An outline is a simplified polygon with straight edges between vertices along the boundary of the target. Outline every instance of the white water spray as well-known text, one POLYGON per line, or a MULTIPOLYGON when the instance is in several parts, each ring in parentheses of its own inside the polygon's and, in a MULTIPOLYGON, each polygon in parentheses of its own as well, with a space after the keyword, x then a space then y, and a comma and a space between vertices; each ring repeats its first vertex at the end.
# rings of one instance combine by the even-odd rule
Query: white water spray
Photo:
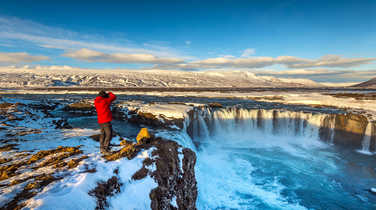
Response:
POLYGON ((370 151, 371 138, 372 134, 372 123, 368 123, 366 127, 365 133, 364 133, 362 141, 362 147, 361 151, 362 153, 373 154, 370 151))

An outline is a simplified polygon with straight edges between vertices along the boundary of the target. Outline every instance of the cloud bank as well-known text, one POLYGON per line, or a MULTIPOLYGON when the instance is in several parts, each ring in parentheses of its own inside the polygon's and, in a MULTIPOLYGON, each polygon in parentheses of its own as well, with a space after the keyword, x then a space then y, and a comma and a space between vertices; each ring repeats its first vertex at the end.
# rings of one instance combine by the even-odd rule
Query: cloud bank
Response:
POLYGON ((10 53, 1 53, 0 51, 0 64, 11 64, 28 63, 35 62, 45 60, 49 59, 48 58, 47 56, 34 56, 24 52, 10 53))
POLYGON ((335 55, 327 55, 315 60, 295 57, 293 56, 279 56, 275 58, 271 57, 258 57, 238 58, 220 57, 216 58, 212 58, 190 62, 183 63, 174 65, 156 66, 156 68, 179 69, 193 70, 208 69, 235 68, 247 68, 251 69, 256 68, 261 68, 279 64, 284 66, 288 68, 308 68, 327 67, 331 68, 336 67, 348 68, 372 63, 376 58, 343 58, 339 56, 335 55))
POLYGON ((63 56, 68 57, 79 60, 90 62, 94 62, 115 63, 120 63, 143 64, 173 64, 185 62, 181 59, 177 58, 162 58, 149 54, 136 54, 116 53, 112 54, 100 52, 84 48, 79 50, 65 53, 63 56))

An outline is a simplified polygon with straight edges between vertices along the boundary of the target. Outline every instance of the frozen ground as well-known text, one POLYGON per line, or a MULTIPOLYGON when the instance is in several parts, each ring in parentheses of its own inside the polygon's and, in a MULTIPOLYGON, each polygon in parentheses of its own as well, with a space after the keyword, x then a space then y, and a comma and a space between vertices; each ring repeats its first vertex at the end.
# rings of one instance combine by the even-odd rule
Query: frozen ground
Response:
POLYGON ((129 102, 122 102, 120 106, 123 107, 127 108, 129 111, 133 111, 137 110, 138 112, 147 113, 151 113, 157 117, 162 116, 165 118, 172 119, 184 119, 184 118, 189 111, 193 109, 193 106, 190 106, 186 104, 180 104, 158 103, 147 103, 131 101, 129 102))
POLYGON ((0 67, 0 86, 4 88, 51 87, 146 87, 150 88, 155 87, 211 87, 321 87, 323 85, 307 79, 283 79, 267 76, 257 76, 251 72, 243 71, 212 71, 198 72, 176 71, 150 70, 139 70, 135 71, 125 70, 90 70, 76 69, 69 67, 56 67, 56 70, 50 69, 22 67, 23 68, 0 67))
MULTIPOLYGON (((249 92, 231 91, 222 92, 216 91, 199 91, 169 92, 162 92, 152 91, 148 92, 140 91, 117 91, 116 94, 123 95, 143 95, 161 97, 165 97, 208 98, 233 99, 250 100, 270 102, 276 102, 286 104, 321 106, 328 106, 337 107, 343 109, 351 109, 357 112, 364 112, 371 116, 371 120, 376 120, 376 106, 375 99, 359 99, 351 97, 337 97, 328 94, 339 93, 375 93, 375 90, 362 91, 356 90, 341 91, 321 90, 314 91, 294 90, 285 91, 279 90, 274 91, 247 91, 249 92)), ((162 106, 156 105, 144 104, 140 101, 138 102, 131 102, 127 104, 131 107, 137 107, 143 109, 147 112, 154 112, 158 114, 164 114, 173 117, 182 117, 181 113, 187 111, 188 107, 185 105, 181 105, 171 104, 162 106)), ((55 94, 59 95, 70 94, 97 94, 97 91, 88 91, 66 90, 60 91, 56 90, 52 91, 42 90, 0 90, 0 94, 12 95, 13 94, 55 94)))
MULTIPOLYGON (((51 174, 55 177, 60 177, 60 179, 40 188, 34 188, 39 193, 34 197, 19 201, 25 204, 25 209, 70 209, 95 209, 96 205, 96 201, 94 197, 90 196, 88 192, 96 187, 98 181, 105 181, 115 175, 114 170, 118 170, 118 176, 122 184, 120 193, 114 196, 109 198, 110 209, 150 209, 150 203, 149 192, 158 185, 149 175, 145 178, 141 180, 134 180, 131 178, 134 173, 142 167, 142 161, 147 158, 151 157, 151 152, 153 148, 144 151, 135 158, 131 160, 124 158, 116 161, 108 162, 103 158, 99 152, 99 143, 88 137, 100 131, 93 129, 82 129, 78 128, 70 129, 55 129, 52 122, 56 118, 47 118, 41 111, 19 107, 9 111, 10 114, 20 120, 11 120, 1 119, 0 124, 0 146, 14 144, 14 148, 0 151, 0 160, 12 159, 0 165, 3 166, 10 164, 15 165, 29 159, 32 154, 36 154, 38 151, 55 149, 59 146, 67 146, 72 147, 79 146, 83 153, 71 156, 59 162, 69 161, 77 157, 88 156, 79 163, 78 167, 70 169, 68 168, 57 169, 53 165, 49 165, 36 169, 32 168, 43 164, 43 162, 47 162, 59 154, 48 155, 43 159, 29 166, 23 165, 17 170, 15 175, 8 179, 2 179, 0 182, 0 206, 3 206, 20 194, 25 187, 35 181, 33 177, 41 177, 42 175, 51 174), (9 135, 15 135, 11 138, 9 135)), ((25 104, 37 104, 41 102, 3 98, 1 102, 21 102, 25 104)), ((119 144, 120 140, 118 136, 111 141, 115 144, 119 144)))

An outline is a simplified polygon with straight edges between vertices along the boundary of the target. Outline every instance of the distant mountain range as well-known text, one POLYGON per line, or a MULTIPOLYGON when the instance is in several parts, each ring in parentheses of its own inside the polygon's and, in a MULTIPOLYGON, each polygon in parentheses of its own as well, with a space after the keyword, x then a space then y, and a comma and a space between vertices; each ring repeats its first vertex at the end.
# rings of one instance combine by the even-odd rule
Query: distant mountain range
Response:
POLYGON ((354 87, 370 88, 376 88, 376 77, 374 78, 369 80, 365 82, 360 83, 353 86, 354 87))
POLYGON ((257 76, 251 72, 243 71, 207 71, 199 72, 177 71, 155 70, 90 70, 74 69, 46 70, 22 68, 16 68, 10 69, 0 68, 0 87, 7 88, 64 87, 86 87, 127 88, 131 87, 138 88, 197 88, 208 87, 212 88, 233 87, 275 87, 279 88, 288 87, 323 87, 323 85, 307 79, 291 79, 277 78, 269 76, 257 76))

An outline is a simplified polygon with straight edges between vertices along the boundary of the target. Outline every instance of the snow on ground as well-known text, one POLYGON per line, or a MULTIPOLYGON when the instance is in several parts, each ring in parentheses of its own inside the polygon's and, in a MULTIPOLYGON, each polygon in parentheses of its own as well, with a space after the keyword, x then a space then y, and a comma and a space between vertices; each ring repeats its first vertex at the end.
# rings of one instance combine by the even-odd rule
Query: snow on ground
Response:
MULTIPOLYGON (((0 137, 7 139, 6 134, 31 129, 39 129, 41 132, 32 133, 20 136, 16 135, 15 138, 7 138, 11 141, 15 141, 17 150, 5 151, 0 151, 0 158, 12 158, 11 164, 18 162, 27 161, 30 157, 30 152, 33 154, 41 150, 55 149, 59 146, 81 146, 80 148, 88 158, 82 161, 77 168, 57 171, 53 166, 42 167, 36 170, 29 169, 27 165, 21 167, 22 173, 12 176, 11 178, 0 181, 0 186, 7 185, 13 181, 38 175, 49 174, 63 177, 63 179, 53 182, 47 186, 36 196, 26 201, 26 209, 51 209, 51 205, 55 209, 95 209, 96 203, 95 198, 88 195, 89 191, 95 188, 98 181, 106 181, 114 175, 114 170, 119 169, 119 177, 123 185, 119 194, 109 198, 110 209, 150 209, 150 202, 149 194, 152 189, 158 186, 156 182, 149 176, 141 180, 136 181, 131 179, 132 175, 141 168, 143 160, 151 157, 151 153, 154 148, 140 152, 138 156, 131 160, 124 158, 116 161, 106 162, 99 152, 99 143, 91 139, 89 136, 99 133, 99 130, 87 129, 55 129, 51 121, 56 118, 46 118, 42 112, 31 109, 27 109, 19 108, 17 112, 11 112, 23 120, 6 121, 7 124, 0 126, 5 129, 0 129, 0 137), (88 172, 88 169, 95 169, 97 172, 88 172), (16 156, 22 153, 27 155, 18 157, 16 156), (31 113, 24 115, 26 111, 31 113), (29 151, 25 153, 22 151, 29 151)), ((0 206, 4 205, 14 198, 33 179, 11 186, 1 187, 0 198, 0 206)), ((15 99, 3 98, 1 102, 21 102, 30 104, 33 101, 23 101, 15 99)), ((120 138, 116 137, 112 139, 112 143, 116 144, 120 144, 120 138)), ((156 166, 152 165, 147 169, 155 170, 156 166)), ((0 147, 9 144, 0 142, 0 147)), ((57 155, 55 154, 46 157, 52 158, 57 155)), ((73 156, 64 160, 68 160, 78 156, 73 156)))
POLYGON ((0 86, 4 88, 45 87, 308 87, 319 87, 323 85, 307 79, 282 79, 269 76, 257 76, 251 72, 245 71, 205 71, 201 72, 154 70, 127 70, 115 69, 107 70, 81 69, 58 67, 55 69, 50 69, 23 67, 0 67, 0 86))
POLYGON ((314 105, 329 106, 333 106, 341 108, 358 109, 365 111, 369 116, 371 120, 376 120, 376 105, 375 100, 361 100, 349 97, 347 98, 340 98, 329 95, 327 95, 320 93, 313 93, 311 92, 307 93, 303 92, 289 93, 285 93, 281 94, 272 92, 265 93, 261 93, 250 95, 250 97, 265 96, 282 96, 284 99, 278 99, 270 100, 266 98, 260 100, 265 101, 279 102, 289 104, 295 104, 314 105))
MULTIPOLYGON (((295 91, 287 91, 283 92, 279 91, 264 91, 242 92, 236 92, 202 91, 198 92, 196 91, 174 92, 153 92, 131 91, 119 91, 115 94, 134 95, 141 95, 158 96, 162 97, 166 96, 171 97, 198 97, 217 98, 240 99, 247 99, 270 102, 278 102, 288 104, 318 105, 329 106, 335 106, 341 108, 360 109, 365 111, 371 115, 376 115, 376 103, 372 100, 362 100, 351 98, 339 98, 325 94, 332 91, 321 91, 315 92, 299 91, 298 89, 295 91), (275 96, 282 97, 281 99, 274 98, 275 96)), ((153 112, 158 113, 181 117, 183 115, 180 113, 185 111, 183 105, 181 107, 174 105, 159 107, 159 105, 139 105, 143 102, 134 102, 134 104, 129 104, 129 107, 139 108, 144 107, 143 109, 153 112)), ((50 94, 52 93, 47 91, 7 90, 1 90, 0 94, 29 93, 50 94)), ((97 94, 97 91, 73 91, 53 91, 54 94, 65 94, 69 93, 84 94, 97 94)), ((186 104, 188 105, 197 106, 194 104, 186 104)), ((357 93, 358 91, 347 91, 357 93)))
MULTIPOLYGON (((372 115, 376 117, 376 105, 375 100, 363 100, 355 99, 350 97, 346 98, 340 98, 324 94, 327 92, 315 92, 293 91, 288 92, 268 91, 261 92, 244 92, 246 93, 238 92, 225 93, 217 92, 171 92, 159 93, 156 95, 173 96, 200 97, 219 98, 249 99, 254 100, 270 102, 278 102, 287 104, 304 105, 314 105, 333 106, 341 108, 359 109, 363 110, 372 115)), ((145 92, 141 94, 154 95, 154 92, 145 92)))
POLYGON ((168 118, 181 119, 185 117, 185 114, 193 108, 192 106, 183 105, 175 104, 148 104, 145 106, 141 107, 139 111, 146 113, 152 113, 159 116, 160 115, 162 115, 168 118))
POLYGON ((109 197, 110 209, 150 209, 150 203, 149 194, 152 189, 158 186, 156 182, 149 176, 141 180, 134 181, 131 178, 134 173, 142 167, 142 161, 149 156, 147 155, 139 155, 135 158, 131 160, 125 158, 112 162, 106 162, 98 153, 94 153, 91 158, 84 161, 90 164, 94 164, 97 171, 96 173, 79 173, 85 168, 82 166, 77 169, 73 176, 69 176, 62 180, 48 187, 40 194, 27 202, 27 207, 31 209, 51 209, 51 205, 55 209, 95 209, 96 203, 95 198, 88 195, 88 192, 96 187, 96 183, 101 180, 107 180, 113 176, 114 176, 114 170, 119 168, 119 173, 120 181, 124 184, 121 188, 121 192, 112 197, 109 197))
POLYGON ((150 113, 156 116, 163 116, 164 118, 175 119, 184 119, 186 114, 187 113, 191 110, 192 110, 194 105, 198 105, 196 104, 188 104, 190 105, 182 104, 160 103, 146 103, 139 101, 127 101, 122 103, 121 102, 120 107, 128 109, 130 111, 135 111, 145 113, 150 113))

